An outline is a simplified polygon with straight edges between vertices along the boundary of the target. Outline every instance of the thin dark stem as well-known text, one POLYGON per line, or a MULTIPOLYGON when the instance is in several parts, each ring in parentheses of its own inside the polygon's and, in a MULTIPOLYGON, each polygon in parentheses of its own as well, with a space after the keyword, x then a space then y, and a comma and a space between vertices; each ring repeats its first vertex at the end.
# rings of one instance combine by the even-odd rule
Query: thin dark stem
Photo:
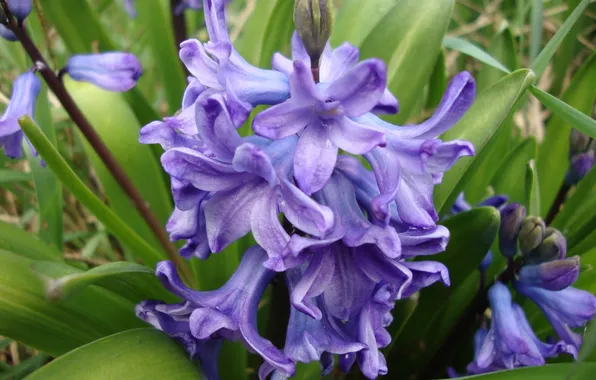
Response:
POLYGON ((320 80, 320 65, 319 67, 320 58, 311 58, 311 70, 314 82, 319 84, 320 80))
POLYGON ((23 28, 18 25, 8 9, 6 0, 0 0, 0 4, 6 13, 9 21, 8 28, 15 34, 41 74, 49 87, 59 100, 75 124, 83 134, 123 190, 128 196, 147 224, 156 236, 170 259, 176 266, 184 279, 188 282, 192 280, 191 273, 179 255, 175 246, 171 243, 167 234, 161 223, 150 209, 147 203, 104 143, 78 107, 62 83, 50 68, 40 52, 23 28))
POLYGON ((545 224, 549 226, 558 213, 561 207, 564 202, 569 191, 571 187, 566 181, 561 186, 553 203, 545 219, 545 224))
POLYGON ((172 22, 175 40, 177 49, 181 43, 187 39, 186 29, 186 20, 183 12, 177 12, 178 5, 180 4, 181 0, 170 0, 170 5, 172 22))

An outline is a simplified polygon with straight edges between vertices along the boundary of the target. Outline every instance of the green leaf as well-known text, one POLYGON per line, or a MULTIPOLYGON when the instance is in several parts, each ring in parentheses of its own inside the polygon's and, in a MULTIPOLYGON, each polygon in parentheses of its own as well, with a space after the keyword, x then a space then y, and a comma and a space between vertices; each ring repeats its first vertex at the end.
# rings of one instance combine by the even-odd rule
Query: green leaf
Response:
POLYGON ((124 332, 106 337, 79 348, 53 361, 29 376, 26 380, 58 380, 67 378, 92 380, 117 379, 150 379, 194 380, 202 378, 199 370, 195 364, 188 359, 188 354, 176 343, 158 330, 144 328, 124 332))
POLYGON ((438 58, 430 78, 428 85, 428 93, 425 108, 430 109, 436 108, 439 104, 446 89, 447 85, 447 71, 445 59, 445 55, 442 49, 438 58))
MULTIPOLYGON (((511 370, 501 371, 482 375, 465 377, 459 378, 463 380, 467 379, 482 380, 561 380, 566 379, 569 372, 573 367, 575 363, 563 363, 561 364, 554 364, 535 367, 528 367, 511 370)), ((596 369, 596 363, 585 363, 571 380, 591 379, 593 374, 596 369)))
MULTIPOLYGON (((140 144, 138 131, 140 126, 129 106, 123 101, 120 94, 103 90, 89 84, 66 81, 67 88, 84 114, 88 119, 98 134, 147 202, 159 220, 165 225, 171 213, 173 206, 169 191, 169 185, 165 183, 160 164, 148 145, 140 144), (106 115, 106 109, 111 111, 106 115)), ((88 142, 81 136, 88 156, 107 196, 112 210, 141 237, 147 242, 158 249, 162 249, 157 239, 140 214, 132 205, 129 198, 95 152, 88 142)))
POLYGON ((361 45, 361 59, 376 57, 387 63, 388 69, 387 73, 388 87, 399 100, 400 104, 400 113, 389 118, 392 122, 403 123, 416 111, 425 87, 429 80, 440 52, 441 44, 451 17, 454 0, 437 1, 433 0, 420 0, 418 1, 400 1, 375 27, 361 45))
POLYGON ((0 184, 4 185, 5 184, 9 184, 23 182, 27 182, 32 180, 32 177, 30 173, 26 173, 10 169, 0 169, 0 184))
POLYGON ((293 21, 293 16, 294 4, 290 1, 278 1, 272 12, 263 37, 259 67, 271 68, 271 60, 275 52, 282 51, 289 51, 290 42, 295 28, 293 21))
POLYGON ((115 262, 96 267, 85 272, 74 273, 66 276, 55 278, 45 276, 43 273, 56 263, 39 261, 32 264, 32 269, 41 276, 45 284, 45 293, 48 300, 53 301, 64 299, 71 296, 90 285, 97 285, 112 291, 136 303, 146 299, 157 299, 177 303, 178 299, 164 289, 154 274, 154 270, 140 264, 125 262, 115 262))
POLYGON ((477 81, 477 89, 480 93, 489 87, 506 75, 506 71, 519 68, 519 63, 517 57, 514 36, 506 22, 491 39, 487 52, 494 61, 493 64, 500 66, 502 65, 505 70, 497 69, 490 65, 483 66, 476 77, 477 81))
POLYGON ((538 55, 540 51, 542 39, 543 9, 543 0, 532 0, 531 7, 530 34, 529 59, 530 62, 533 62, 538 55))
POLYGON ((164 258, 163 254, 156 250, 146 241, 139 236, 96 196, 92 192, 76 175, 33 121, 29 117, 25 116, 19 119, 19 123, 23 131, 37 150, 48 166, 81 203, 89 209, 106 228, 124 244, 134 250, 136 255, 140 258, 148 265, 153 265, 164 258))
MULTIPOLYGON (((45 18, 51 22, 58 32, 67 49, 73 54, 92 53, 95 45, 101 51, 109 51, 122 50, 109 38, 95 13, 90 7, 87 0, 40 0, 45 18)), ((144 125, 160 117, 137 88, 122 94, 130 105, 140 123, 144 125)), ((138 81, 143 82, 145 76, 138 81)), ((67 62, 59 62, 63 65, 67 62)))
POLYGON ((0 372, 0 380, 4 380, 21 379, 35 370, 39 368, 46 362, 51 358, 48 355, 41 353, 29 358, 15 366, 6 371, 0 372))
MULTIPOLYGON (((79 346, 104 336, 143 325, 134 315, 134 303, 106 290, 92 287, 83 290, 69 299, 57 304, 50 304, 45 299, 42 283, 30 269, 33 260, 0 249, 0 335, 14 339, 32 347, 55 356, 65 353, 79 346)), ((51 273, 46 272, 43 274, 62 276, 78 272, 75 268, 63 264, 54 266, 51 273)))
POLYGON ((509 198, 509 202, 518 202, 527 206, 526 200, 527 200, 525 183, 521 179, 526 177, 526 168, 529 161, 536 158, 537 152, 537 145, 535 137, 531 137, 521 142, 503 161, 492 182, 492 185, 496 194, 506 194, 509 198))
POLYGON ((565 202, 562 209, 553 220, 552 225, 556 228, 560 230, 565 234, 567 230, 573 227, 572 221, 577 218, 577 214, 584 208, 586 203, 596 198, 596 165, 590 171, 578 184, 576 188, 565 202))
MULTIPOLYGON (((487 143, 510 114, 518 100, 535 79, 534 74, 529 70, 519 70, 508 75, 478 96, 470 109, 459 122, 441 137, 445 141, 457 139, 468 140, 474 144, 477 155, 480 155, 487 143)), ((466 184, 474 175, 481 162, 471 158, 465 158, 459 160, 455 166, 446 173, 441 184, 435 187, 435 204, 441 215, 445 215, 456 198, 466 184)))
MULTIPOLYGON (((569 138, 572 127, 578 127, 559 115, 554 115, 547 124, 545 139, 540 147, 537 163, 540 185, 542 206, 541 215, 545 216, 550 208, 562 183, 569 166, 569 138)), ((575 108, 576 112, 581 112, 585 114, 590 114, 596 97, 596 86, 592 85, 596 82, 596 52, 582 65, 574 76, 562 99, 566 103, 575 108)))
MULTIPOLYGON (((432 327, 434 322, 442 318, 444 309, 449 306, 462 286, 470 287, 477 290, 477 284, 471 284, 466 280, 482 261, 492 244, 496 236, 500 221, 500 214, 494 207, 482 207, 458 214, 445 220, 442 224, 450 230, 451 234, 450 241, 445 252, 436 255, 432 258, 446 265, 449 270, 451 286, 447 287, 442 284, 436 284, 421 291, 418 306, 398 337, 388 358, 389 371, 397 378, 402 378, 404 374, 413 370, 416 374, 421 370, 446 337, 452 326, 446 323, 440 329, 432 327)), ((465 303, 459 307, 460 312, 466 309, 465 303)), ((458 302, 467 299, 458 297, 458 302)), ((458 319, 453 319, 449 322, 455 323, 458 319)))
POLYGON ((510 73, 510 70, 506 68, 503 64, 482 49, 464 39, 456 37, 446 37, 443 41, 443 45, 445 48, 455 50, 472 57, 484 63, 505 73, 510 73))
MULTIPOLYGON (((28 154, 28 160, 34 180, 39 207, 39 232, 41 239, 61 250, 63 245, 63 201, 62 186, 56 177, 54 173, 41 166, 39 158, 28 154)), ((45 83, 37 101, 35 111, 36 117, 41 129, 45 134, 53 145, 57 147, 56 133, 53 124, 47 92, 47 87, 45 83)))
POLYGON ((539 215, 540 211, 540 198, 539 183, 537 175, 536 165, 534 158, 527 164, 526 179, 526 204, 528 208, 528 215, 539 215))
POLYGON ((567 34, 568 34, 587 6, 590 0, 583 0, 575 9, 561 27, 557 31, 556 33, 532 63, 530 68, 536 73, 537 77, 540 77, 549 64, 557 49, 567 34))
POLYGON ((169 1, 159 0, 151 1, 139 1, 135 3, 138 15, 137 20, 138 26, 146 33, 154 64, 154 69, 159 74, 160 82, 164 87, 168 105, 169 113, 173 114, 180 109, 183 95, 187 84, 183 68, 178 56, 178 48, 175 42, 172 30, 171 19, 169 9, 169 1))
POLYGON ((361 0, 343 0, 336 15, 331 38, 331 42, 335 47, 347 41, 355 46, 361 46, 362 44, 377 24, 399 4, 400 0, 368 0, 365 7, 361 0))
POLYGON ((562 101, 534 86, 529 89, 535 97, 539 99, 541 103, 551 110, 554 114, 564 120, 583 133, 593 138, 596 138, 596 121, 588 116, 562 101))
POLYGON ((28 258, 38 260, 42 260, 61 261, 63 254, 54 247, 48 245, 42 241, 34 234, 27 232, 15 225, 0 221, 0 249, 13 252, 28 258))

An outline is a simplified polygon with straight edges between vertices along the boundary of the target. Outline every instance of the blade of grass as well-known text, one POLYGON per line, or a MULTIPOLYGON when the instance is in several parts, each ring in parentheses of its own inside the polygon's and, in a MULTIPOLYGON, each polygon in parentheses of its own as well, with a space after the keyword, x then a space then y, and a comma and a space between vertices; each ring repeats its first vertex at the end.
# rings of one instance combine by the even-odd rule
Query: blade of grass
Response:
POLYGON ((542 39, 543 8, 543 0, 533 0, 532 5, 530 28, 530 36, 529 57, 529 61, 532 62, 539 55, 542 39))
POLYGON ((475 45, 463 39, 456 37, 446 37, 443 41, 443 46, 449 49, 456 50, 462 53, 470 56, 505 73, 509 74, 511 72, 507 68, 496 59, 482 49, 475 45))

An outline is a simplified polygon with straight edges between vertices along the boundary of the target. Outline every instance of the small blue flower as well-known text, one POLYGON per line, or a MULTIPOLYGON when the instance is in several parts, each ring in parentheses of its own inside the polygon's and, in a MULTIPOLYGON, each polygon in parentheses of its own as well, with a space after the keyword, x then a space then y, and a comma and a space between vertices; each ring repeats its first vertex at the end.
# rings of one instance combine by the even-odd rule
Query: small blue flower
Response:
MULTIPOLYGON (((11 158, 22 158, 22 140, 24 135, 18 123, 18 119, 22 116, 27 115, 34 118, 34 109, 37 98, 41 88, 41 82, 33 72, 28 72, 19 76, 15 81, 13 86, 13 90, 10 102, 4 113, 0 119, 0 147, 3 147, 6 155, 11 158)), ((31 145, 34 154, 37 154, 35 150, 31 145)))
POLYGON ((74 55, 68 61, 66 68, 67 73, 75 80, 92 83, 96 86, 110 91, 119 92, 124 92, 133 88, 142 74, 142 70, 141 65, 137 58, 132 53, 112 52, 107 53, 80 55, 74 55))
POLYGON ((14 17, 20 22, 26 19, 27 16, 31 13, 32 9, 32 0, 7 0, 8 8, 14 17))

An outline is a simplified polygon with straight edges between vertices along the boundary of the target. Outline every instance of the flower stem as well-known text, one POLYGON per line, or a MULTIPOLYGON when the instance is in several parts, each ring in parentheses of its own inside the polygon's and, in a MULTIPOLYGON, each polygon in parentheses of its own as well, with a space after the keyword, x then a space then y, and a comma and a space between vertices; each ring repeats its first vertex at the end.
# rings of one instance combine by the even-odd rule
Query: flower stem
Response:
POLYGON ((181 1, 182 0, 170 0, 170 6, 172 22, 175 40, 177 50, 179 48, 181 43, 187 39, 186 30, 186 21, 185 17, 184 12, 176 12, 176 9, 181 1))
POLYGON ((569 191, 571 187, 566 181, 561 186, 557 195, 545 219, 545 224, 549 226, 558 213, 561 207, 564 202, 569 191))
POLYGON ((25 50, 36 66, 49 87, 59 100, 71 119, 83 134, 122 189, 128 196, 142 217, 158 239, 170 259, 177 267, 181 275, 189 285, 193 285, 193 279, 190 271, 178 254, 176 247, 172 244, 162 224, 150 209, 148 204, 102 140, 78 107, 63 84, 49 67, 46 61, 23 27, 19 26, 16 20, 9 11, 6 0, 0 0, 0 4, 4 10, 8 19, 7 27, 16 35, 25 50))

